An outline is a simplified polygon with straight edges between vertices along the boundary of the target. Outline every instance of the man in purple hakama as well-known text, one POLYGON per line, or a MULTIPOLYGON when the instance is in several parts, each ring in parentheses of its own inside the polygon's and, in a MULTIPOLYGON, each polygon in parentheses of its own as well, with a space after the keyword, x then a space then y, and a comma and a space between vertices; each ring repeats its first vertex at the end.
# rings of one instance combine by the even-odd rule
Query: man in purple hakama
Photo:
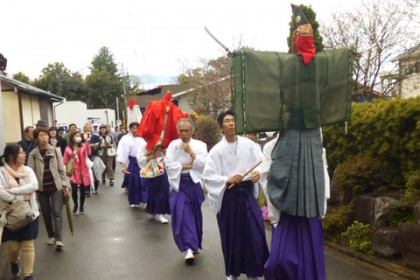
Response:
POLYGON ((255 143, 246 138, 237 136, 235 130, 235 112, 229 111, 219 114, 217 119, 224 137, 220 142, 213 147, 209 154, 209 159, 206 164, 203 175, 204 185, 208 191, 209 204, 217 214, 217 216, 225 264, 225 272, 228 279, 236 279, 242 274, 246 274, 249 279, 256 279, 263 276, 265 263, 269 255, 263 222, 262 212, 257 203, 258 191, 258 182, 260 178, 259 168, 254 169, 251 173, 244 177, 243 175, 262 159, 261 149, 256 148, 255 143))
POLYGON ((146 145, 146 143, 141 137, 137 136, 137 132, 139 124, 135 122, 131 122, 129 126, 130 133, 122 137, 119 143, 118 147, 117 156, 117 161, 122 165, 122 171, 125 175, 126 189, 127 187, 129 205, 132 207, 139 207, 147 202, 147 190, 142 178, 140 178, 140 168, 138 164, 136 156, 138 151, 141 147, 146 145))
POLYGON ((178 132, 181 138, 173 141, 169 145, 166 152, 165 162, 165 166, 169 179, 171 190, 170 201, 172 229, 175 242, 181 252, 186 253, 185 260, 188 264, 194 261, 194 254, 199 252, 202 247, 203 222, 201 206, 205 199, 201 183, 201 176, 208 156, 206 143, 191 138, 194 131, 194 125, 191 120, 184 118, 177 121, 177 126, 178 132))

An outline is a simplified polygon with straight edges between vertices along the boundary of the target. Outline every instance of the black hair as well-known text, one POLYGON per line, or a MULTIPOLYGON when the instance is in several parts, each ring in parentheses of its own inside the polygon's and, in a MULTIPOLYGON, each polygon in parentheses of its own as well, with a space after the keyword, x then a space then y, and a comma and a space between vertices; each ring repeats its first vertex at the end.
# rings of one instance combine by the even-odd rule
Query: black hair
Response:
POLYGON ((129 125, 129 129, 131 129, 136 126, 137 126, 138 128, 139 124, 138 122, 131 122, 129 125))
POLYGON ((35 129, 34 132, 34 139, 37 139, 40 132, 44 132, 45 133, 49 136, 49 129, 45 127, 39 127, 35 129))
POLYGON ((5 162, 6 163, 9 164, 13 162, 16 162, 16 160, 20 152, 21 146, 17 144, 7 144, 5 148, 2 156, 0 156, 0 166, 3 166, 5 162))
POLYGON ((30 132, 28 131, 32 128, 33 130, 33 126, 28 126, 26 127, 25 127, 24 131, 26 134, 30 132))
POLYGON ((68 125, 68 128, 72 127, 70 126, 75 126, 76 130, 77 129, 77 125, 74 123, 72 123, 68 125))
POLYGON ((223 125, 223 120, 227 115, 231 115, 235 117, 235 112, 231 109, 224 112, 222 112, 217 116, 217 120, 218 122, 220 127, 224 126, 223 125))
POLYGON ((77 143, 74 141, 74 137, 76 134, 80 134, 81 136, 81 132, 80 132, 76 130, 76 131, 71 132, 69 136, 69 142, 68 147, 69 145, 71 149, 74 150, 74 146, 76 143, 79 148, 82 144, 83 143, 77 143))

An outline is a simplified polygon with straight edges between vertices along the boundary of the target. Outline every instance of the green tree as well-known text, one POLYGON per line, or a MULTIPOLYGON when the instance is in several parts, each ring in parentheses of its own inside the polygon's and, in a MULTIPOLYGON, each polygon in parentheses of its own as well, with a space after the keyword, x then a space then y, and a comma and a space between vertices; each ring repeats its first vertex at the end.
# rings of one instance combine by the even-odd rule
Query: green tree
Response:
POLYGON ((114 76, 105 69, 92 69, 91 73, 86 77, 86 84, 88 89, 87 104, 87 108, 112 108, 116 107, 116 100, 122 95, 123 91, 122 84, 118 77, 114 76))
POLYGON ((85 79, 88 90, 87 104, 88 108, 112 108, 116 107, 116 102, 124 93, 124 88, 122 75, 118 71, 118 66, 114 59, 113 55, 107 47, 102 47, 97 55, 95 55, 91 63, 91 73, 85 79))
POLYGON ((81 75, 77 72, 73 73, 68 69, 67 69, 63 63, 55 62, 42 69, 41 75, 33 82, 34 86, 38 87, 45 90, 57 95, 64 97, 68 100, 83 100, 86 93, 86 89, 81 75))
MULTIPOLYGON (((323 39, 319 31, 319 24, 317 20, 316 19, 316 14, 310 6, 309 7, 301 4, 299 7, 305 15, 306 16, 308 21, 312 26, 313 30, 314 42, 316 50, 317 53, 321 51, 323 51, 324 47, 323 43, 323 39)), ((294 24, 294 17, 293 14, 291 20, 289 24, 290 30, 289 36, 287 39, 288 44, 289 48, 289 52, 291 49, 293 44, 292 40, 293 36, 293 32, 295 31, 294 24)))
POLYGON ((21 72, 19 72, 12 75, 13 79, 20 81, 24 83, 29 84, 31 83, 30 78, 23 73, 21 72))
POLYGON ((95 56, 94 57, 91 63, 92 65, 92 69, 102 69, 111 74, 111 75, 118 76, 118 66, 114 59, 113 55, 107 47, 102 47, 99 51, 99 53, 95 56))
POLYGON ((189 100, 190 105, 195 112, 201 115, 208 115, 215 119, 221 111, 231 108, 231 97, 230 78, 231 58, 229 57, 221 57, 209 61, 202 59, 201 62, 202 66, 192 69, 187 69, 185 72, 178 76, 178 82, 181 84, 188 84, 195 89, 189 100))

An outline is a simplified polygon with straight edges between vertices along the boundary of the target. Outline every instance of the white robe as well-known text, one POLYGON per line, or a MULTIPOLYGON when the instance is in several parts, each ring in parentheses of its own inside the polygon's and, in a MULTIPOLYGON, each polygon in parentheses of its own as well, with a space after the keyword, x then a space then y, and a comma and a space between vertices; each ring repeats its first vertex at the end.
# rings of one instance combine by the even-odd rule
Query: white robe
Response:
POLYGON ((268 195, 267 186, 267 177, 270 169, 271 161, 271 155, 274 147, 278 139, 278 135, 277 137, 271 140, 264 145, 263 150, 263 160, 261 166, 261 174, 260 183, 266 198, 268 210, 268 216, 272 224, 276 224, 279 222, 280 216, 280 211, 272 204, 268 195))
POLYGON ((147 155, 148 151, 146 149, 147 143, 142 137, 141 139, 143 140, 141 144, 138 147, 137 153, 135 157, 137 158, 138 166, 139 164, 140 169, 146 165, 147 161, 147 155))
MULTIPOLYGON (((262 154, 253 141, 238 135, 237 148, 236 154, 231 148, 225 137, 217 144, 213 147, 209 153, 209 158, 204 169, 203 178, 204 186, 208 192, 208 197, 210 206, 215 213, 219 212, 221 208, 226 185, 228 178, 238 174, 243 175, 257 163, 262 159, 262 154)), ((254 186, 253 193, 256 199, 258 196, 258 186, 257 182, 254 186)), ((251 176, 250 172, 243 180, 250 180, 251 176)), ((257 167, 254 171, 260 172, 260 167, 257 167)))
POLYGON ((135 122, 140 123, 142 118, 142 115, 140 109, 138 105, 134 105, 133 109, 131 110, 128 106, 127 109, 127 126, 131 125, 130 124, 130 123, 135 122))
POLYGON ((194 161, 191 169, 182 171, 182 164, 188 164, 192 162, 191 156, 187 153, 180 147, 182 143, 182 139, 176 139, 170 143, 166 151, 165 162, 165 169, 167 173, 170 185, 170 188, 176 191, 179 191, 179 186, 181 175, 181 173, 189 173, 194 183, 201 183, 201 178, 207 159, 208 159, 207 146, 204 142, 198 140, 192 139, 190 140, 189 145, 196 155, 196 157, 194 161))
POLYGON ((147 144, 144 139, 140 137, 135 137, 130 133, 128 134, 123 136, 120 141, 118 147, 116 160, 121 163, 125 163, 127 168, 128 168, 129 162, 129 156, 136 158, 139 151, 144 144, 144 148, 147 144))

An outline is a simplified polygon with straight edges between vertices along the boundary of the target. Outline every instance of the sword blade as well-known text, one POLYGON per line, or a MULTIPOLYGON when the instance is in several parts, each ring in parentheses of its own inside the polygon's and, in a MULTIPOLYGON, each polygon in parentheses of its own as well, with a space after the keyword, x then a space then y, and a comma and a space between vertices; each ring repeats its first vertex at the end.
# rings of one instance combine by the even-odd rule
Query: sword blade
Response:
POLYGON ((229 53, 231 53, 229 49, 219 40, 210 32, 206 26, 204 26, 205 31, 207 32, 209 36, 213 38, 213 40, 214 40, 229 53))

